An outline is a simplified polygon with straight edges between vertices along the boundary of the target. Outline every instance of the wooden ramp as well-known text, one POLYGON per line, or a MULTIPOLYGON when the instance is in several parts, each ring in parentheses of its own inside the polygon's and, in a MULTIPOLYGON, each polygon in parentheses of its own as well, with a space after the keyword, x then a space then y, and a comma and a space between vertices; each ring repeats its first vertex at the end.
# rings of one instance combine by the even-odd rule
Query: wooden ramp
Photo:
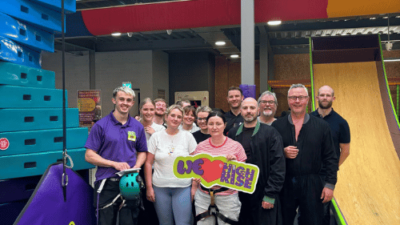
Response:
POLYGON ((334 194, 337 203, 348 225, 400 225, 400 162, 393 143, 387 124, 381 97, 381 91, 379 86, 376 62, 360 62, 358 63, 347 63, 313 64, 315 96, 322 85, 329 85, 334 89, 336 98, 333 105, 334 109, 348 121, 351 132, 351 140, 350 155, 347 160, 340 168, 338 175, 338 181, 334 194))

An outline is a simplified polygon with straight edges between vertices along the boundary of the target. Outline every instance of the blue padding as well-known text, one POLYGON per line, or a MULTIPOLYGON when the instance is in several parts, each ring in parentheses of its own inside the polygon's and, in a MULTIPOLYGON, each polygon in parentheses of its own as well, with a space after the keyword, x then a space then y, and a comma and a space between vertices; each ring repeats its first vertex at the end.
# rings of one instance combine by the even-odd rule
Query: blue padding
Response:
POLYGON ((41 68, 40 57, 40 53, 29 48, 25 46, 20 45, 9 39, 0 36, 0 60, 1 60, 18 64, 26 66, 28 66, 36 68, 41 68))
MULTIPOLYGON (((31 0, 34 2, 38 2, 36 3, 41 4, 54 10, 60 11, 61 13, 61 0, 31 0)), ((69 13, 73 13, 76 12, 76 1, 74 0, 64 0, 64 10, 69 13)))
POLYGON ((45 31, 39 28, 35 27, 31 25, 27 25, 26 23, 18 21, 15 19, 5 14, 0 13, 0 36, 4 37, 23 44, 32 48, 38 49, 37 51, 43 50, 51 52, 54 52, 54 34, 45 31))
MULTIPOLYGON (((3 108, 55 108, 62 107, 62 103, 63 101, 62 96, 62 90, 42 88, 22 87, 18 86, 2 85, 0 83, 0 109, 3 108)), ((66 106, 68 109, 67 98, 67 90, 66 93, 66 106)))
POLYGON ((19 201, 2 204, 0 204, 0 211, 1 225, 13 225, 19 214, 22 210, 27 202, 26 200, 22 200, 24 201, 19 201))
POLYGON ((49 88, 55 88, 55 73, 52 71, 45 70, 16 64, 7 62, 0 62, 0 84, 6 84, 20 86, 28 87, 49 88))
MULTIPOLYGON (((0 132, 17 131, 39 130, 50 129, 61 129, 63 125, 63 120, 62 109, 60 108, 58 109, 51 108, 47 109, 0 109, 0 132)), ((70 108, 66 110, 66 126, 70 128, 75 127, 79 127, 79 114, 77 108, 70 108)))
POLYGON ((19 178, 15 179, 3 180, 0 181, 0 204, 15 201, 29 199, 39 181, 41 177, 42 176, 36 176, 34 177, 19 178))
POLYGON ((19 19, 34 25, 50 31, 57 31, 61 32, 61 13, 28 0, 14 0, 10 1, 6 0, 2 0, 0 3, 0 11, 15 18, 19 19))
MULTIPOLYGON (((63 134, 62 129, 53 129, 49 130, 26 131, 14 132, 0 132, 0 139, 5 138, 8 140, 9 146, 6 150, 0 151, 0 156, 34 153, 49 151, 62 150, 63 148, 63 134)), ((88 129, 84 127, 82 128, 68 128, 66 131, 67 149, 81 148, 85 145, 88 135, 88 129)))
MULTIPOLYGON (((0 179, 8 179, 22 177, 34 176, 43 174, 46 170, 49 165, 58 161, 62 161, 62 150, 56 151, 37 153, 6 156, 0 157, 0 162, 1 168, 0 179)), ((68 150, 68 155, 72 158, 74 165, 73 169, 77 170, 95 168, 92 164, 87 163, 85 160, 85 156, 86 148, 81 148, 79 149, 74 149, 68 150)))

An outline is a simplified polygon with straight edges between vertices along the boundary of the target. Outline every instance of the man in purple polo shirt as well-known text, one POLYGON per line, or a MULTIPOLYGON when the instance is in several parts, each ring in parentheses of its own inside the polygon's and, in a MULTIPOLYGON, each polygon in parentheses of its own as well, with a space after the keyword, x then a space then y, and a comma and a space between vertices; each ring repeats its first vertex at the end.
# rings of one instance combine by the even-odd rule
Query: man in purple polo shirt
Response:
POLYGON ((127 87, 118 87, 113 92, 113 96, 112 101, 115 106, 115 110, 105 117, 97 122, 92 128, 85 145, 86 151, 85 157, 86 161, 98 167, 96 174, 95 191, 95 205, 98 209, 98 225, 112 225, 116 224, 118 212, 119 214, 119 224, 126 225, 137 224, 137 219, 139 212, 139 207, 140 201, 129 200, 123 203, 121 198, 115 198, 119 193, 119 179, 116 172, 132 168, 140 168, 145 161, 147 150, 147 144, 144 129, 141 123, 129 116, 129 111, 134 104, 135 94, 133 90, 127 87))

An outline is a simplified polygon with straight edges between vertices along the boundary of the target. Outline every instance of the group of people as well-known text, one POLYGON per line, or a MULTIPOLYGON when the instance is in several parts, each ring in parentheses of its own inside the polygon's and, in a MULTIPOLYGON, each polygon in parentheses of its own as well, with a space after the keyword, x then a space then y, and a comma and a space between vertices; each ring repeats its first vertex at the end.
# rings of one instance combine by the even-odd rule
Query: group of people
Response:
POLYGON ((122 224, 185 224, 240 224, 293 225, 297 214, 299 225, 316 225, 329 224, 329 214, 330 204, 337 179, 338 168, 346 159, 349 154, 350 132, 347 122, 333 110, 332 103, 335 99, 333 89, 326 85, 319 89, 317 99, 320 107, 309 115, 306 110, 309 99, 307 87, 300 84, 293 84, 288 91, 289 114, 278 119, 275 118, 278 103, 275 93, 267 91, 262 93, 258 100, 250 97, 244 99, 241 88, 233 87, 228 90, 227 100, 231 110, 227 114, 204 105, 195 108, 187 101, 181 101, 168 107, 165 99, 144 99, 140 105, 140 119, 136 120, 128 115, 135 101, 135 93, 130 88, 122 87, 114 89, 112 101, 116 107, 113 111, 94 125, 87 140, 85 159, 98 167, 96 175, 94 204, 97 210, 98 224, 105 225, 122 224), (250 194, 218 186, 209 189, 202 186, 199 179, 177 179, 173 171, 174 160, 178 157, 192 155, 205 153, 259 166, 259 176, 255 192, 250 194), (125 200, 121 198, 115 198, 119 192, 117 171, 140 167, 145 181, 145 188, 143 192, 143 209, 141 200, 125 200))

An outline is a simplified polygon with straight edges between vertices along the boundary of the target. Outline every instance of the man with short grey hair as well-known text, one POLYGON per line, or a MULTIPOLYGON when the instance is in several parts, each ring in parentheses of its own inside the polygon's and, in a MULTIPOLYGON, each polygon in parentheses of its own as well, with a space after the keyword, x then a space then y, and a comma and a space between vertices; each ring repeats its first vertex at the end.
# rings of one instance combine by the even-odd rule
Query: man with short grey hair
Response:
POLYGON ((265 124, 270 125, 276 120, 275 115, 277 109, 278 103, 275 93, 268 91, 264 91, 261 95, 258 100, 259 114, 258 121, 265 124))
POLYGON ((323 120, 310 115, 306 113, 306 108, 309 98, 307 88, 301 84, 296 84, 291 86, 288 92, 288 104, 291 110, 291 113, 276 120, 272 125, 281 135, 283 140, 284 152, 286 159, 286 174, 281 196, 283 225, 293 225, 296 214, 297 207, 301 214, 299 221, 299 225, 319 225, 323 224, 324 208, 322 204, 331 201, 337 178, 337 172, 338 164, 330 127, 328 123, 323 120), (321 177, 321 172, 325 172, 325 178, 321 177), (324 165, 324 171, 322 171, 322 165, 324 165))

